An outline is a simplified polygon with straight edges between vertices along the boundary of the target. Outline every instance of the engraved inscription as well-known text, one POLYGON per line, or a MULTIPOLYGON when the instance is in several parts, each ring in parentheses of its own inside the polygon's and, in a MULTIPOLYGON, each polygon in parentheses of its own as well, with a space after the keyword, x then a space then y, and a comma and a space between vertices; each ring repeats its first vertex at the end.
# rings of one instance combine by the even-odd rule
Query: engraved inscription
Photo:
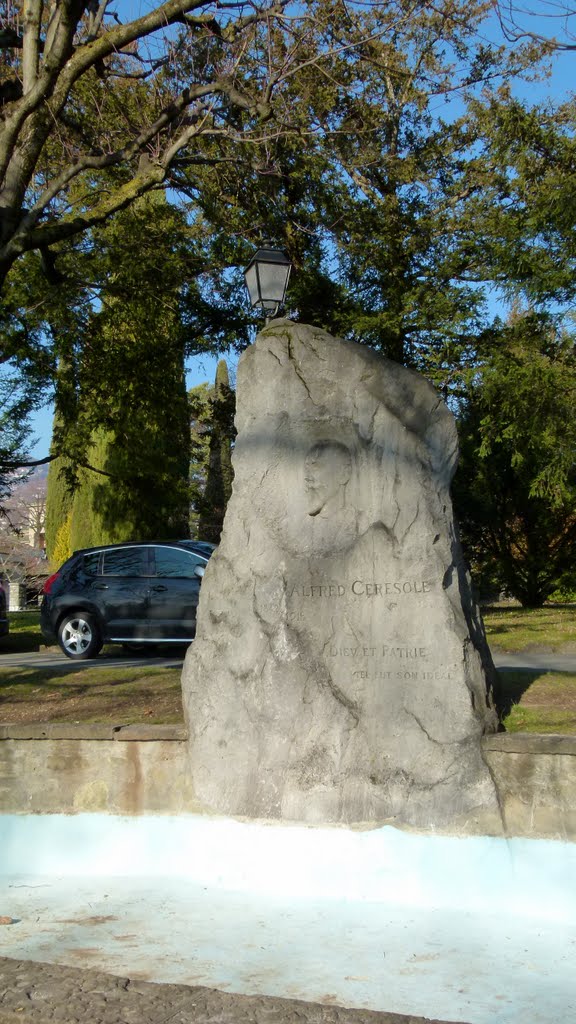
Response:
POLYGON ((405 659, 424 658, 428 656, 427 648, 423 647, 399 646, 390 646, 385 644, 374 646, 342 646, 330 645, 329 652, 331 657, 385 657, 405 659))
POLYGON ((346 591, 345 587, 340 584, 313 584, 306 586, 293 586, 290 592, 290 598, 294 595, 311 598, 330 598, 341 597, 345 595, 346 591))
MULTIPOLYGON (((287 592, 292 604, 294 618, 307 618, 312 612, 309 602, 323 603, 332 620, 333 633, 322 645, 323 655, 331 673, 346 673, 352 686, 367 682, 429 683, 453 678, 453 672, 437 666, 433 649, 427 644, 415 638, 403 642, 389 633, 391 622, 388 611, 412 596, 429 595, 433 598, 438 585, 431 581, 415 577, 379 581, 351 576, 346 580, 333 579, 328 581, 312 577, 306 582, 288 583, 287 592), (352 602, 359 610, 372 603, 378 607, 378 618, 383 612, 386 616, 382 622, 384 636, 356 636, 353 624, 348 618, 349 631, 338 626, 342 607, 349 606, 352 602), (395 600, 395 604, 390 604, 391 595, 395 600)), ((376 628, 376 620, 372 619, 372 633, 376 628)))
POLYGON ((450 680, 454 677, 450 671, 444 670, 428 670, 408 671, 380 670, 373 672, 364 669, 352 671, 352 677, 364 679, 382 680, 421 681, 425 682, 445 680, 450 680))
POLYGON ((424 658, 428 657, 428 651, 426 647, 395 646, 382 645, 382 656, 386 657, 410 659, 417 658, 424 658))
POLYGON ((431 667, 429 661, 433 653, 428 647, 419 645, 405 645, 380 643, 372 645, 359 644, 345 645, 332 642, 325 644, 325 655, 337 662, 344 658, 347 663, 355 661, 363 666, 350 671, 352 678, 358 680, 389 680, 427 682, 453 679, 453 674, 450 670, 431 667), (421 665, 428 660, 428 668, 421 665), (392 666, 384 669, 383 664, 392 666))
POLYGON ((431 584, 427 581, 408 580, 397 582, 387 582, 383 583, 367 582, 356 580, 352 583, 351 590, 354 595, 363 595, 367 597, 380 596, 387 596, 393 594, 408 594, 413 593, 418 594, 429 593, 431 589, 431 584))
POLYGON ((418 580, 389 581, 381 583, 359 580, 358 579, 346 584, 338 583, 325 584, 313 583, 306 585, 295 584, 291 586, 289 596, 292 597, 297 596, 307 598, 339 598, 349 594, 368 598, 414 594, 427 594, 432 592, 433 585, 430 581, 418 580))

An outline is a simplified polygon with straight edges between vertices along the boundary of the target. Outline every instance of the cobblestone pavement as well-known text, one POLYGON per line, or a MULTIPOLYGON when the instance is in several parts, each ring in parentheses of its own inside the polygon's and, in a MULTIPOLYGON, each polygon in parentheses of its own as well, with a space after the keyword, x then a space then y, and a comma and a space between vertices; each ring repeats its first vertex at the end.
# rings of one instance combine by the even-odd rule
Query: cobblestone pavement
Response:
POLYGON ((443 1024, 426 1018, 363 1010, 272 997, 237 995, 205 987, 153 983, 114 976, 95 971, 0 957, 0 1024, 426 1024, 443 1024))

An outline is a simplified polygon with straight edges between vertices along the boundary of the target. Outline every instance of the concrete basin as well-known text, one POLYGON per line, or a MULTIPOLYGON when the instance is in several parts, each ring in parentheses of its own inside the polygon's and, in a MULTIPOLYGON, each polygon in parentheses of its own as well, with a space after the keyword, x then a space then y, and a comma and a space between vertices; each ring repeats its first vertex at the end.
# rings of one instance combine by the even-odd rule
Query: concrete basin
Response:
POLYGON ((281 996, 481 1024, 542 1024, 576 1018, 576 844, 559 841, 423 835, 387 828, 359 831, 267 825, 190 815, 127 817, 83 813, 78 815, 0 815, 0 867, 4 895, 0 913, 17 921, 2 931, 2 953, 9 957, 93 968, 152 981, 205 985, 235 992, 281 996))

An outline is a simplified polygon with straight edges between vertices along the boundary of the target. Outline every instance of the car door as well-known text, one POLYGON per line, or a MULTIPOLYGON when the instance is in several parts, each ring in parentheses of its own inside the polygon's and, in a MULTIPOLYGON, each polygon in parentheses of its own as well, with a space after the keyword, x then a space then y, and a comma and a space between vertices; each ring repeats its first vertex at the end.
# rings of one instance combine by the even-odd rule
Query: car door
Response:
POLYGON ((194 552, 175 547, 155 545, 153 549, 154 555, 154 576, 150 583, 150 592, 148 609, 149 629, 149 638, 161 641, 189 641, 194 638, 196 626, 196 609, 198 602, 201 578, 197 573, 197 569, 203 569, 207 563, 207 559, 194 552))
POLYGON ((147 639, 149 630, 148 615, 148 601, 151 571, 150 547, 142 545, 105 549, 102 554, 101 573, 95 584, 95 588, 98 592, 98 601, 101 614, 106 624, 106 631, 109 639, 117 641, 147 639))

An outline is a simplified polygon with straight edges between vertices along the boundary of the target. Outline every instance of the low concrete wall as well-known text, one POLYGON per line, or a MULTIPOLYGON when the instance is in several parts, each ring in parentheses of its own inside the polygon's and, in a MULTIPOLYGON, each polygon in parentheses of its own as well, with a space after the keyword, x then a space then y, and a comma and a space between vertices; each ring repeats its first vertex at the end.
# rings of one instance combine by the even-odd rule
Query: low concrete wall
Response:
POLYGON ((509 835, 546 837, 576 841, 576 737, 569 736, 502 733, 483 738, 484 754, 491 770, 499 793, 506 831, 509 835))
POLYGON ((55 813, 106 812, 120 815, 198 813, 204 809, 196 800, 186 763, 185 730, 181 726, 149 726, 59 725, 46 724, 25 726, 0 725, 0 813, 55 813))
MULTIPOLYGON (((207 813, 207 809, 196 798, 187 765, 184 727, 174 726, 147 726, 57 725, 47 724, 24 726, 0 725, 0 813, 59 813, 102 812, 121 815, 150 814, 207 813)), ((520 734, 496 734, 483 739, 484 754, 498 789, 505 829, 509 835, 554 838, 576 841, 576 737, 520 734)))

